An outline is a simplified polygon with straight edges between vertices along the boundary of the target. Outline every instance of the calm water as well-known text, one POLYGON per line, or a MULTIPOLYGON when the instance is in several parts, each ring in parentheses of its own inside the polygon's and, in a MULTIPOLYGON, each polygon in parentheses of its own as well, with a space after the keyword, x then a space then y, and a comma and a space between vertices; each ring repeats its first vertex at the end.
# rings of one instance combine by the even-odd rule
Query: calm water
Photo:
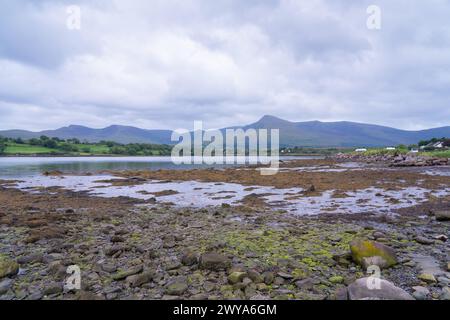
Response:
MULTIPOLYGON (((71 173, 97 172, 105 170, 141 170, 145 169, 149 170, 170 169, 178 170, 198 168, 206 168, 211 167, 215 168, 226 167, 222 164, 210 165, 193 165, 191 164, 177 165, 172 162, 170 157, 2 157, 0 160, 0 178, 8 178, 34 176, 45 171, 59 170, 59 171, 71 173)), ((283 160, 300 159, 318 159, 321 157, 279 157, 283 160)))

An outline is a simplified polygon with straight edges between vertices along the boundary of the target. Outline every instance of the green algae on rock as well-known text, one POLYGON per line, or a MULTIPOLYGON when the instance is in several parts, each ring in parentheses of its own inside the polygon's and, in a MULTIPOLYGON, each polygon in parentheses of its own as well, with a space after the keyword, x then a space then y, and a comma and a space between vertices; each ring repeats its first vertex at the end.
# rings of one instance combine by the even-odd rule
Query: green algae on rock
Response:
POLYGON ((350 243, 350 248, 352 255, 353 260, 360 265, 366 267, 375 264, 381 268, 388 268, 398 263, 396 255, 393 249, 385 245, 378 242, 365 239, 356 239, 350 243))

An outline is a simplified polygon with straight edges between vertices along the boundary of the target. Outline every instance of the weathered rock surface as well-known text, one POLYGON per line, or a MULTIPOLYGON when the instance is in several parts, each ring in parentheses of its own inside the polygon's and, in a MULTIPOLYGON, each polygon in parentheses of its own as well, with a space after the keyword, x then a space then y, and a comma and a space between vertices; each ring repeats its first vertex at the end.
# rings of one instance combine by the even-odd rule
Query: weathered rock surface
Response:
POLYGON ((375 281, 379 281, 379 288, 377 288, 373 278, 366 277, 368 278, 362 278, 357 280, 348 287, 349 300, 415 300, 412 296, 404 290, 396 286, 392 283, 386 280, 382 279, 375 279, 375 281))

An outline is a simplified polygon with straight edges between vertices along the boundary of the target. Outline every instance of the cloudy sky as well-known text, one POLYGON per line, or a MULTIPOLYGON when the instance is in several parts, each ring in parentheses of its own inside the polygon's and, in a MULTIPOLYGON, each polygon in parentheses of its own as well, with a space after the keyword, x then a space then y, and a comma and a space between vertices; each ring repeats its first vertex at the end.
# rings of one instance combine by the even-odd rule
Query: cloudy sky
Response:
POLYGON ((266 113, 294 121, 319 120, 326 121, 347 120, 388 125, 406 129, 416 129, 450 125, 450 0, 379 0, 361 1, 339 0, 92 0, 0 0, 0 129, 22 128, 35 130, 55 128, 71 124, 103 127, 112 124, 132 125, 147 128, 192 128, 192 120, 203 120, 206 128, 252 123, 266 113), (373 4, 381 8, 381 30, 367 29, 367 7, 373 4), (80 30, 67 28, 75 20, 66 8, 72 4, 81 9, 80 30))

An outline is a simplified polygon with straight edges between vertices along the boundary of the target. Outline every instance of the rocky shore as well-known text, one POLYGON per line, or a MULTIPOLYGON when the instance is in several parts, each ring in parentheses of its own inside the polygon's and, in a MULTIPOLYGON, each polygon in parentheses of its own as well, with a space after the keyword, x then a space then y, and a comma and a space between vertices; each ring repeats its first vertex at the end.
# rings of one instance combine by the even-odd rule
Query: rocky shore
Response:
MULTIPOLYGON (((249 201, 234 205, 225 204, 206 208, 184 207, 123 197, 107 198, 53 187, 30 191, 11 188, 14 182, 2 181, 0 187, 0 299, 243 299, 322 300, 391 299, 450 300, 450 247, 448 242, 450 221, 450 196, 435 197, 431 194, 426 202, 384 214, 369 212, 354 214, 324 212, 315 216, 300 216, 249 201), (76 265, 81 271, 81 289, 70 289, 64 286, 69 276, 67 267, 76 265), (379 269, 381 278, 367 278, 379 269)), ((281 173, 270 182, 255 176, 252 170, 235 170, 226 171, 196 170, 177 174, 180 181, 194 176, 215 181, 242 179, 243 183, 264 182, 282 186, 293 181, 298 185, 317 185, 302 195, 306 197, 328 188, 348 190, 378 183, 387 188, 398 188, 398 184, 421 182, 431 188, 441 188, 449 185, 448 177, 441 177, 394 173, 378 174, 374 171, 349 172, 345 179, 343 173, 322 172, 312 173, 281 173)), ((134 177, 119 186, 125 188, 166 173, 162 171, 122 173, 118 175, 134 177)), ((299 163, 290 163, 287 168, 298 168, 299 163)), ((331 166, 329 159, 319 165, 331 166)), ((168 174, 166 180, 176 178, 168 174)))
MULTIPOLYGON (((362 298, 397 299, 411 298, 422 299, 449 299, 449 248, 447 240, 450 212, 417 208, 417 212, 427 213, 424 218, 408 214, 397 218, 370 216, 327 216, 312 218, 287 216, 280 212, 247 210, 227 207, 211 209, 138 208, 123 202, 118 206, 79 196, 84 208, 78 207, 65 197, 74 197, 63 192, 56 195, 32 195, 10 190, 1 190, 2 198, 6 196, 10 199, 1 209, 1 230, 0 295, 2 299, 358 299, 362 298), (379 265, 382 269, 381 278, 385 280, 381 290, 368 291, 364 281, 358 280, 367 276, 365 269, 369 265, 379 265), (67 267, 71 265, 78 265, 82 271, 82 290, 64 291, 67 267), (34 206, 11 204, 12 199, 26 200, 34 206), (98 211, 103 204, 110 209, 98 211), (55 206, 47 206, 49 199, 55 206)), ((448 207, 448 203, 438 203, 435 207, 448 207)))
POLYGON ((338 154, 332 157, 339 161, 350 161, 370 163, 381 163, 386 164, 392 167, 415 167, 436 166, 440 166, 449 165, 450 163, 448 158, 443 158, 422 156, 413 154, 405 154, 393 155, 389 154, 383 155, 368 155, 352 153, 345 154, 338 154))

